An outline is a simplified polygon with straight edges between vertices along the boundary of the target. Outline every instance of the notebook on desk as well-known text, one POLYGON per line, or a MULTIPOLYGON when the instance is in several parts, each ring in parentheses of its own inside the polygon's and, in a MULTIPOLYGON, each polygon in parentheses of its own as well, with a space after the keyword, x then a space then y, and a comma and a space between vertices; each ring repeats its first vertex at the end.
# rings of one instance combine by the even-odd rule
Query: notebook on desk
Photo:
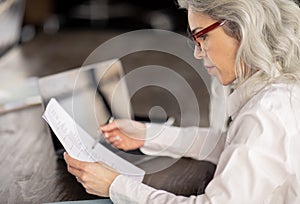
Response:
MULTIPOLYGON (((89 65, 68 71, 40 78, 38 82, 39 89, 42 100, 43 106, 45 108, 51 98, 56 98, 61 105, 85 131, 95 139, 99 137, 98 128, 100 124, 105 124, 109 117, 133 119, 134 117, 127 85, 124 76, 123 66, 119 60, 110 60, 103 62, 89 65)), ((149 156, 143 155, 138 150, 134 151, 126 152, 114 148, 103 139, 101 142, 105 147, 127 160, 135 164, 154 158, 149 156)), ((52 130, 48 128, 50 136, 51 136, 56 154, 57 154, 60 158, 65 150, 57 138, 52 130)))

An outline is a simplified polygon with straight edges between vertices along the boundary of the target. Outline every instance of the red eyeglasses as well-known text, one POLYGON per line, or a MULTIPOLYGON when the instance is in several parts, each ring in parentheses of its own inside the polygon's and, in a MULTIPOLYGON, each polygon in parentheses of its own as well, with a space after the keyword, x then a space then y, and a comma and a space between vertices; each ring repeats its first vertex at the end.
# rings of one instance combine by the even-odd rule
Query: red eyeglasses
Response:
POLYGON ((202 38, 202 41, 204 41, 207 33, 219 27, 224 25, 226 21, 227 20, 223 20, 219 21, 210 25, 207 27, 193 34, 192 33, 189 29, 190 35, 192 39, 196 45, 198 48, 199 46, 200 51, 202 51, 201 42, 200 38, 202 38))

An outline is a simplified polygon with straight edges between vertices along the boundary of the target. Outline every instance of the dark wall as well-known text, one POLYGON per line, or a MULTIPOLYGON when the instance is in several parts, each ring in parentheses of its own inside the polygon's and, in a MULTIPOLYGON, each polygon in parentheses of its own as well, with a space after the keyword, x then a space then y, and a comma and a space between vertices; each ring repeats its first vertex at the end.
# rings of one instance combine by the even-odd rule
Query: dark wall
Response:
POLYGON ((89 27, 96 28, 103 27, 119 29, 126 29, 157 28, 172 30, 185 30, 187 22, 186 16, 186 12, 178 8, 176 0, 63 0, 65 1, 57 0, 55 1, 54 12, 59 15, 60 22, 62 27, 89 27))

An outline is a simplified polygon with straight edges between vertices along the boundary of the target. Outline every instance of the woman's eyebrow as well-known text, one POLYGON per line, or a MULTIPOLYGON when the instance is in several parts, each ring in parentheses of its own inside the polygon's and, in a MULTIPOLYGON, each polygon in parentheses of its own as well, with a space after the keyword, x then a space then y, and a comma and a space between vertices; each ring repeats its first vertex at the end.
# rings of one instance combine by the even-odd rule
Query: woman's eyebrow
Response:
POLYGON ((196 30, 200 29, 204 29, 201 27, 197 27, 192 30, 191 31, 192 35, 193 34, 197 31, 196 30))

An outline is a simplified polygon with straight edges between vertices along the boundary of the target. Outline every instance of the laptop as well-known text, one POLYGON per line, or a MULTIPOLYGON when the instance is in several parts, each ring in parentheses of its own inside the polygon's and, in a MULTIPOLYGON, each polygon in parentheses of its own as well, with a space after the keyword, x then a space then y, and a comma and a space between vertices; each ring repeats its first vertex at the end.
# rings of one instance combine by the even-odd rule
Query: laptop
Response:
MULTIPOLYGON (((117 119, 120 118, 133 119, 134 117, 133 110, 130 101, 130 97, 125 79, 122 65, 120 61, 116 59, 110 60, 94 64, 88 65, 71 70, 40 78, 38 81, 39 90, 41 97, 44 110, 51 98, 56 98, 60 104, 81 127, 95 139, 99 137, 98 129, 100 125, 105 124, 112 116, 117 119)), ((135 164, 151 159, 154 157, 144 155, 138 150, 124 152, 113 147, 103 139, 100 142, 106 147, 123 158, 135 164)), ((54 149, 59 158, 62 158, 64 150, 62 145, 48 125, 49 134, 52 138, 54 149)))

